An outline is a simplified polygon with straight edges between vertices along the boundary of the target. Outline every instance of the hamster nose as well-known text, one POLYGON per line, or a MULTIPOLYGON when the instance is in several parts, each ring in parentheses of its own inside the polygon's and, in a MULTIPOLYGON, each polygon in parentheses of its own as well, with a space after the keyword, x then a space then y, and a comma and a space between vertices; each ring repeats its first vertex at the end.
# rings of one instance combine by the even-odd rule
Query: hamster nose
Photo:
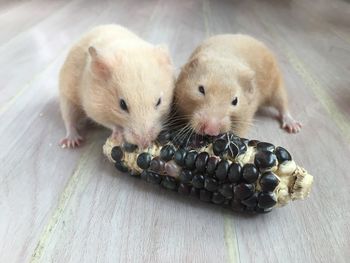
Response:
POLYGON ((202 125, 201 129, 206 135, 215 136, 219 135, 220 133, 220 127, 217 123, 211 122, 207 122, 202 125))

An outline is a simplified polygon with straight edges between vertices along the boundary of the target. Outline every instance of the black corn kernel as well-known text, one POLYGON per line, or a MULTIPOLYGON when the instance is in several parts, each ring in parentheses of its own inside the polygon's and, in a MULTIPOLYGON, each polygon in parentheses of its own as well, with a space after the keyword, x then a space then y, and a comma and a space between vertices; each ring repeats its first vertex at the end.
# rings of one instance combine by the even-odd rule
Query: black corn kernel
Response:
POLYGON ((247 206, 248 207, 256 207, 258 200, 258 195, 259 194, 255 193, 253 195, 241 201, 242 203, 243 204, 247 206))
POLYGON ((201 200, 205 202, 210 202, 212 197, 212 192, 208 191, 204 189, 201 189, 199 195, 200 200, 201 200))
POLYGON ((127 152, 131 152, 130 153, 135 151, 138 147, 137 145, 132 144, 128 143, 124 143, 123 145, 123 149, 127 152))
POLYGON ((265 142, 259 142, 258 144, 257 142, 256 148, 257 146, 257 151, 265 151, 274 152, 275 148, 275 146, 273 144, 265 142))
POLYGON ((262 175, 259 182, 262 190, 267 192, 270 191, 274 191, 277 186, 278 185, 280 180, 279 179, 273 172, 267 172, 263 174, 262 175))
POLYGON ((151 160, 152 160, 152 158, 151 154, 147 153, 148 152, 144 152, 140 154, 137 158, 137 164, 141 169, 145 169, 149 168, 151 160))
POLYGON ((254 162, 257 167, 261 170, 262 170, 273 167, 274 166, 277 164, 277 159, 276 155, 269 151, 260 151, 262 152, 258 152, 255 156, 254 162))
POLYGON ((174 159, 177 164, 181 166, 184 166, 185 164, 185 158, 187 154, 187 151, 186 150, 181 148, 176 151, 174 155, 174 159))
POLYGON ((116 162, 115 165, 116 169, 117 169, 121 172, 125 173, 129 171, 128 167, 126 165, 123 161, 118 161, 120 162, 116 162))
POLYGON ((248 142, 248 146, 256 147, 257 145, 260 141, 258 140, 251 140, 248 142))
POLYGON ((224 196, 227 198, 232 198, 233 196, 233 184, 225 184, 221 185, 218 191, 224 196))
POLYGON ((176 190, 177 186, 177 184, 175 178, 169 176, 165 176, 162 180, 161 185, 166 188, 172 190, 176 190))
POLYGON ((170 132, 166 130, 165 130, 161 132, 160 133, 157 138, 158 143, 162 145, 164 145, 170 141, 171 137, 171 132, 170 132))
POLYGON ((219 187, 218 181, 215 179, 210 177, 206 177, 204 183, 204 188, 208 190, 208 191, 212 191, 212 192, 217 190, 219 187))
POLYGON ((217 165, 219 161, 220 160, 216 157, 214 156, 210 156, 212 157, 209 157, 207 164, 207 172, 209 175, 213 175, 215 172, 217 165))
POLYGON ((167 145, 163 146, 160 152, 160 158, 165 161, 166 161, 166 162, 171 160, 172 159, 175 152, 175 149, 173 145, 167 145))
POLYGON ((159 184, 161 182, 162 178, 162 176, 156 173, 150 172, 148 172, 147 175, 147 182, 154 184, 159 184))
POLYGON ((158 157, 156 157, 151 160, 149 169, 154 172, 163 173, 165 169, 165 162, 158 157))
POLYGON ((187 195, 190 194, 191 188, 191 186, 187 184, 181 183, 180 182, 178 189, 178 191, 179 193, 187 195))
POLYGON ((124 153, 120 146, 116 146, 112 148, 111 155, 112 159, 116 162, 118 162, 123 158, 124 154, 124 153))
POLYGON ((254 194, 255 186, 251 184, 246 184, 242 183, 240 184, 235 186, 234 189, 234 194, 235 198, 242 200, 243 200, 249 197, 254 194))
POLYGON ((228 161, 226 160, 221 160, 218 164, 215 173, 215 175, 218 180, 223 181, 227 178, 228 170, 230 165, 228 161))
POLYGON ((248 163, 244 165, 242 169, 242 176, 244 180, 248 183, 253 183, 257 180, 259 176, 259 172, 255 165, 251 163, 248 163))
POLYGON ((204 177, 205 176, 201 175, 198 174, 194 176, 192 180, 192 184, 195 188, 199 188, 199 189, 204 187, 204 177))
POLYGON ((283 163, 283 162, 292 160, 291 154, 284 148, 282 147, 277 147, 275 151, 275 153, 279 163, 283 163))
POLYGON ((206 152, 202 152, 200 153, 199 153, 196 159, 195 166, 196 166, 196 170, 199 172, 204 172, 206 168, 207 163, 209 158, 209 154, 206 152))
POLYGON ((225 201, 225 197, 221 194, 218 192, 214 192, 212 196, 212 197, 211 201, 215 204, 223 204, 225 201))
POLYGON ((271 192, 262 192, 259 194, 258 201, 258 207, 265 209, 270 208, 272 208, 277 202, 277 200, 275 194, 271 192))
POLYGON ((179 178, 181 182, 186 183, 188 183, 192 181, 193 177, 194 176, 192 172, 188 170, 182 170, 179 178))
POLYGON ((227 150, 228 146, 228 142, 224 139, 216 139, 213 143, 213 150, 214 154, 218 156, 221 155, 227 150))
POLYGON ((188 152, 185 158, 185 165, 187 169, 193 170, 195 169, 195 165, 196 159, 198 155, 199 154, 195 151, 192 151, 188 152))
POLYGON ((238 163, 232 163, 230 166, 228 173, 228 178, 230 182, 235 183, 236 183, 241 179, 242 175, 241 170, 242 172, 242 166, 238 163))

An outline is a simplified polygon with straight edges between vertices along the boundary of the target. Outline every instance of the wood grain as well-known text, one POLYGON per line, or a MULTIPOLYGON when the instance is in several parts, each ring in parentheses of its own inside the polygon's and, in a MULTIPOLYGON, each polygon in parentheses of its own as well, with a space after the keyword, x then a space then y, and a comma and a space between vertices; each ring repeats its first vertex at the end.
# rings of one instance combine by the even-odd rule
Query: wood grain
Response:
POLYGON ((349 2, 340 0, 330 2, 325 0, 251 1, 208 0, 172 1, 159 0, 139 1, 94 1, 90 0, 58 1, 33 0, 29 1, 1 1, 0 6, 0 75, 2 82, 0 89, 0 169, 0 262, 328 262, 347 262, 350 255, 350 201, 347 163, 350 155, 349 129, 350 125, 350 45, 349 2), (299 164, 307 168, 315 177, 315 184, 310 198, 303 202, 297 202, 263 216, 250 217, 236 214, 166 191, 116 172, 102 155, 101 147, 109 131, 96 128, 87 132, 87 142, 81 149, 70 151, 60 149, 57 144, 64 131, 58 108, 57 93, 57 73, 71 44, 84 32, 96 24, 121 23, 153 43, 168 43, 176 68, 181 66, 195 47, 207 36, 220 33, 248 33, 266 42, 276 54, 284 73, 289 94, 291 111, 304 125, 302 132, 294 137, 280 130, 273 111, 264 110, 259 113, 249 136, 275 142, 289 149, 299 164))

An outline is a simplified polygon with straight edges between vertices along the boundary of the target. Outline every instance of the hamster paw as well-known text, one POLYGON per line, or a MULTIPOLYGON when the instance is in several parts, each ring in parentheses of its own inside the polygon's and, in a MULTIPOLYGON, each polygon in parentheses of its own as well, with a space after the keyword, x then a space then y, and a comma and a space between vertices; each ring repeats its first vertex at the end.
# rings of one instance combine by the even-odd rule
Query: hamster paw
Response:
POLYGON ((286 114, 281 116, 282 128, 283 129, 284 129, 289 133, 296 133, 300 132, 301 128, 302 128, 302 124, 294 119, 290 114, 286 114))
POLYGON ((83 138, 78 134, 70 134, 60 141, 59 145, 63 148, 75 148, 80 146, 83 140, 83 138))

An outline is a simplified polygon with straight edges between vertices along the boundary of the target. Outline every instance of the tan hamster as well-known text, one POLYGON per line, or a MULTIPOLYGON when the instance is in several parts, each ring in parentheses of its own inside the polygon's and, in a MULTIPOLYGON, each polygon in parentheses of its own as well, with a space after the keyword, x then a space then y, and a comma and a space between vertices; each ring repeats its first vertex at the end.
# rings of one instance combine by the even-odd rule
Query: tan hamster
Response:
POLYGON ((245 136, 256 112, 260 106, 274 106, 278 111, 283 128, 292 133, 300 132, 301 124, 293 119, 288 110, 287 96, 280 70, 274 56, 264 44, 249 36, 238 34, 227 34, 214 36, 204 41, 192 54, 187 64, 183 66, 177 81, 175 91, 175 105, 179 115, 187 118, 193 128, 198 134, 217 135, 231 130, 240 136, 245 136))
POLYGON ((112 136, 118 139, 144 147, 157 137, 161 129, 163 118, 168 115, 172 103, 175 80, 173 67, 167 49, 161 46, 154 46, 123 27, 116 25, 102 25, 94 28, 86 34, 72 47, 60 72, 59 83, 61 113, 63 118, 67 133, 65 138, 59 143, 64 147, 77 147, 83 139, 77 131, 77 122, 85 116, 113 131, 112 136))

